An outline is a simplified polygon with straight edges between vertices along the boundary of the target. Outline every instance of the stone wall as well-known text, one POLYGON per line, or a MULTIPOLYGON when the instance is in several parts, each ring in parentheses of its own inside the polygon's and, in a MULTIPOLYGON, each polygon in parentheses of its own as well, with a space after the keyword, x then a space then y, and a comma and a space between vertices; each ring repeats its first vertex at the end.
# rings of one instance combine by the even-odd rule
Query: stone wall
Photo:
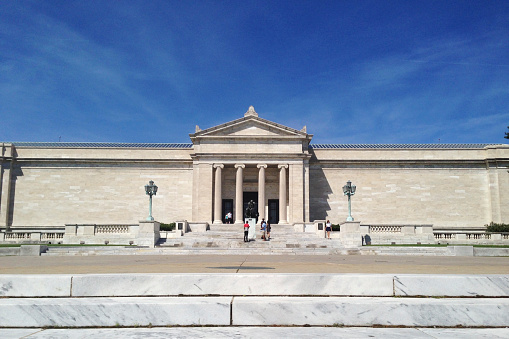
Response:
POLYGON ((189 151, 178 150, 170 151, 144 149, 122 150, 112 149, 16 148, 17 156, 10 174, 11 178, 10 198, 8 200, 7 180, 3 180, 2 201, 2 213, 6 214, 4 224, 14 227, 53 226, 63 226, 67 224, 109 224, 114 223, 127 224, 135 222, 148 215, 149 198, 145 193, 144 186, 152 179, 159 188, 157 195, 153 197, 153 216, 160 222, 168 223, 178 220, 191 220, 193 177, 189 151))
MULTIPOLYGON (((0 227, 10 226, 19 228, 39 226, 62 227, 66 224, 130 224, 148 216, 148 198, 143 189, 150 179, 160 188, 153 200, 153 215, 156 220, 165 223, 181 220, 212 222, 212 165, 208 163, 192 164, 193 149, 107 148, 71 148, 13 147, 2 143, 0 182, 0 227)), ((352 198, 352 216, 363 224, 432 224, 435 229, 464 229, 479 228, 492 221, 509 223, 509 146, 502 145, 476 149, 418 149, 313 149, 309 167, 309 221, 330 219, 334 223, 341 223, 347 218, 347 198, 343 195, 342 186, 350 179, 357 187, 357 192, 352 198)), ((291 220, 308 219, 306 198, 299 196, 308 189, 306 165, 295 166, 291 165, 287 172, 288 214, 291 220)), ((264 162, 264 155, 260 153, 260 159, 251 159, 244 172, 244 191, 256 191, 258 170, 254 164, 264 162)), ((266 199, 278 198, 279 176, 274 164, 269 164, 266 173, 266 199)), ((223 199, 235 199, 235 170, 229 165, 223 169, 223 199)), ((272 162, 288 162, 284 158, 272 162)))
POLYGON ((345 220, 348 215, 347 197, 343 195, 342 187, 350 179, 357 187, 357 192, 352 198, 352 216, 364 224, 406 224, 432 224, 435 229, 446 228, 468 229, 482 227, 492 221, 509 223, 509 176, 507 172, 509 149, 502 145, 495 154, 491 148, 476 150, 421 150, 417 151, 401 150, 381 150, 377 152, 370 150, 315 150, 310 169, 310 219, 330 219, 332 223, 339 223, 345 220), (487 168, 488 157, 493 155, 501 157, 487 168))

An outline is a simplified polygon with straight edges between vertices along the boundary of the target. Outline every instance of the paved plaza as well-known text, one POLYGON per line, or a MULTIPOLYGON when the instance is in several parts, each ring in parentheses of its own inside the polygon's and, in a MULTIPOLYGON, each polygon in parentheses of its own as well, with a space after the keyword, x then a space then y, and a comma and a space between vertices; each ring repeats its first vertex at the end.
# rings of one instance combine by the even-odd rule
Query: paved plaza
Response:
POLYGON ((136 256, 124 255, 120 256, 104 255, 105 256, 69 256, 49 257, 45 256, 35 257, 12 256, 0 257, 0 274, 88 274, 111 273, 234 273, 238 272, 247 273, 380 273, 417 274, 509 274, 509 257, 460 257, 428 256, 387 256, 335 255, 331 256, 319 255, 293 255, 289 256, 281 255, 274 256, 262 255, 143 255, 136 256))

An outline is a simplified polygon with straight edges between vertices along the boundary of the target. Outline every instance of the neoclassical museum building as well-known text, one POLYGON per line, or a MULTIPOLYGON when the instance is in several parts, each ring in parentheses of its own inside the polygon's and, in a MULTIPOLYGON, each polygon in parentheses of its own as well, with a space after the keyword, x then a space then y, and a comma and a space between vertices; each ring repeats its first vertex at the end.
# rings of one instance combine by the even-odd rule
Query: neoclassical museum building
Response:
POLYGON ((358 188, 351 201, 353 218, 365 225, 432 224, 434 229, 475 229, 491 222, 509 223, 509 144, 314 144, 305 127, 299 130, 263 119, 252 107, 238 119, 205 129, 196 128, 188 143, 154 144, 1 142, 0 203, 0 229, 45 228, 61 228, 68 224, 129 224, 144 219, 148 213, 148 199, 144 187, 152 179, 159 188, 153 199, 153 216, 158 222, 169 223, 181 220, 211 224, 224 223, 226 214, 232 213, 233 223, 242 223, 246 204, 251 200, 255 202, 260 218, 266 218, 273 224, 304 224, 319 220, 330 219, 332 223, 342 223, 348 215, 348 204, 342 188, 349 180, 358 188))

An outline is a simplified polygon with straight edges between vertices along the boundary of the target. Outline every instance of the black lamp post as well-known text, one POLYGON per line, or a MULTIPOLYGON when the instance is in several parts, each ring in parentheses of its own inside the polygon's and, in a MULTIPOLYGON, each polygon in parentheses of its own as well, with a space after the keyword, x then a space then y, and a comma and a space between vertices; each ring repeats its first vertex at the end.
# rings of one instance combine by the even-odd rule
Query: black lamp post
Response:
POLYGON ((356 185, 352 185, 351 181, 347 181, 347 184, 343 186, 343 189, 344 195, 348 195, 348 214, 347 221, 354 221, 353 217, 351 215, 351 196, 355 194, 356 189, 356 185))
POLYGON ((149 215, 147 218, 147 220, 152 221, 155 219, 152 217, 152 196, 157 194, 158 186, 154 185, 154 181, 150 180, 148 185, 145 185, 145 190, 147 195, 149 195, 149 215))

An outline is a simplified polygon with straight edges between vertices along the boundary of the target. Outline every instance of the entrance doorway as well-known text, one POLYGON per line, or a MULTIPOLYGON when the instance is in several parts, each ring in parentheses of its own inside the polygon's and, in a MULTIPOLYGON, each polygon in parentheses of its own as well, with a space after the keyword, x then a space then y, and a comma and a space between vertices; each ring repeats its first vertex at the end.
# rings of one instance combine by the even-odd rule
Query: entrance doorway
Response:
POLYGON ((233 199, 223 199, 222 202, 222 219, 223 223, 228 223, 233 224, 233 199), (227 213, 231 213, 232 218, 228 219, 228 222, 226 222, 226 218, 225 217, 227 213))
POLYGON ((274 224, 278 224, 279 222, 279 199, 269 199, 268 202, 268 220, 272 226, 273 223, 274 224))
POLYGON ((243 219, 244 221, 246 217, 245 213, 248 206, 249 201, 253 200, 254 204, 255 211, 258 212, 258 192, 243 192, 243 219))

